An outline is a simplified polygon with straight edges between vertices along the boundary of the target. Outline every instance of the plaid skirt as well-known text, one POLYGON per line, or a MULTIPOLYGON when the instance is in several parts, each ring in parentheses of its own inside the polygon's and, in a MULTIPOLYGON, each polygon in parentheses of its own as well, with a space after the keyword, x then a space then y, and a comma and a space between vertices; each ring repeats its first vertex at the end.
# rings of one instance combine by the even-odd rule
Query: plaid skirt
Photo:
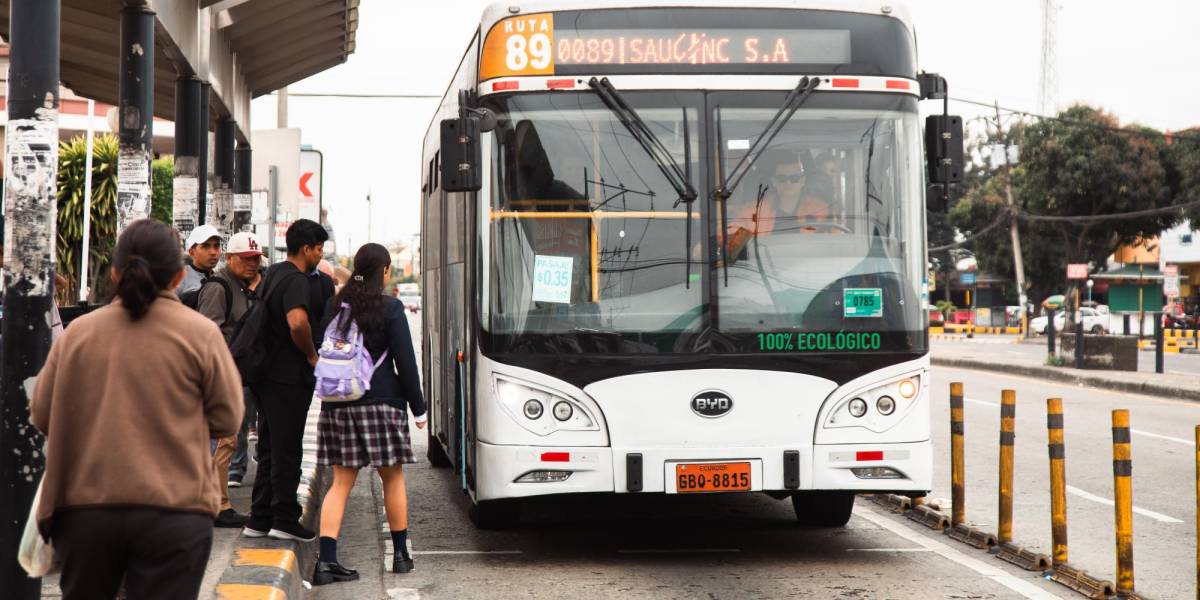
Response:
POLYGON ((368 405, 321 409, 318 425, 318 443, 317 464, 324 466, 335 465, 354 468, 373 467, 386 467, 417 462, 413 454, 409 433, 407 412, 385 404, 368 405))

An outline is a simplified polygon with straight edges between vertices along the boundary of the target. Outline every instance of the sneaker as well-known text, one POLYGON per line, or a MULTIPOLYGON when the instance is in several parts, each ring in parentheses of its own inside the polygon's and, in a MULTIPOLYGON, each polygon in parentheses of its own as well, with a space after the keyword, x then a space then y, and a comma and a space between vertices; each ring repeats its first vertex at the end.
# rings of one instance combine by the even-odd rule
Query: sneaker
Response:
POLYGON ((307 542, 315 540, 318 537, 316 533, 304 527, 299 522, 294 522, 283 525, 278 525, 271 528, 267 535, 271 538, 285 540, 293 540, 307 542))
POLYGON ((357 571, 343 566, 336 562, 329 563, 323 562, 318 562, 315 568, 312 583, 314 586, 325 585, 330 583, 339 582, 355 581, 359 579, 359 575, 357 571))
POLYGON ((403 574, 414 571, 414 564, 412 558, 405 558, 399 555, 394 557, 392 569, 392 573, 403 574))
POLYGON ((237 513, 234 509, 230 508, 220 512, 214 521, 214 527, 223 528, 238 528, 246 526, 250 517, 237 513))
POLYGON ((256 522, 251 515, 251 517, 243 529, 242 536, 249 538, 261 538, 266 537, 271 529, 269 522, 256 522))
POLYGON ((238 488, 242 487, 242 479, 238 478, 230 478, 227 483, 227 488, 238 488))

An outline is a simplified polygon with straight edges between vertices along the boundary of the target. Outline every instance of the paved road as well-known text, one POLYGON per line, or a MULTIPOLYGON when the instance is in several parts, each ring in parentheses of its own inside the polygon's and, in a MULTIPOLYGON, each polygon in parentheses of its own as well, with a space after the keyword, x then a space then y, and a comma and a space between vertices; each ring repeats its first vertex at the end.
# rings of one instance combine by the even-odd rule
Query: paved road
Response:
MULTIPOLYGON (((466 517, 467 502, 454 475, 422 463, 407 469, 413 519, 410 529, 417 571, 404 577, 384 572, 386 546, 378 483, 373 477, 361 479, 353 497, 340 550, 343 561, 361 571, 362 581, 314 588, 308 598, 322 600, 372 598, 776 598, 1071 598, 1071 593, 882 510, 861 499, 848 527, 833 529, 807 529, 796 525, 790 503, 755 494, 690 497, 655 495, 603 496, 543 499, 527 503, 520 527, 500 532, 478 532, 466 517)), ((418 436, 418 455, 423 457, 423 436, 418 436)))
MULTIPOLYGON (((1015 343, 1016 336, 992 335, 980 335, 968 340, 963 336, 954 336, 959 339, 940 338, 934 341, 934 345, 943 348, 961 347, 973 353, 985 352, 992 353, 1002 357, 1018 357, 1042 361, 1048 352, 1045 337, 1035 338, 1041 343, 1015 343)), ((1200 354, 1188 353, 1164 353, 1164 370, 1169 373, 1200 375, 1200 354)), ((1155 364, 1155 356, 1153 350, 1143 350, 1139 352, 1138 370, 1142 372, 1154 372, 1155 364)))
MULTIPOLYGON (((478 532, 466 516, 467 502, 456 475, 423 462, 407 469, 412 519, 410 533, 418 570, 406 576, 391 575, 388 541, 377 477, 361 477, 353 493, 343 531, 340 552, 343 562, 360 570, 361 581, 314 588, 308 598, 320 600, 372 598, 739 598, 1071 598, 1068 591, 889 513, 860 498, 849 526, 835 529, 807 529, 797 525, 790 503, 759 494, 688 496, 634 495, 537 499, 527 502, 520 527, 500 532, 478 532)), ((415 437, 416 456, 424 457, 426 445, 424 433, 415 437)), ((419 319, 413 319, 413 331, 419 331, 419 319)))
POLYGON ((1195 500, 1194 426, 1200 423, 1200 403, 1126 394, 991 373, 935 367, 933 378, 935 456, 934 498, 950 498, 948 446, 949 430, 948 389, 950 380, 965 383, 967 518, 984 530, 995 532, 1000 390, 1007 388, 1017 391, 1015 506, 1015 541, 1047 553, 1050 547, 1047 440, 1045 398, 1063 397, 1065 418, 1070 562, 1096 575, 1111 579, 1115 572, 1112 494, 1111 409, 1129 408, 1132 422, 1135 558, 1137 589, 1152 598, 1177 598, 1193 596, 1195 571, 1194 536, 1195 500))

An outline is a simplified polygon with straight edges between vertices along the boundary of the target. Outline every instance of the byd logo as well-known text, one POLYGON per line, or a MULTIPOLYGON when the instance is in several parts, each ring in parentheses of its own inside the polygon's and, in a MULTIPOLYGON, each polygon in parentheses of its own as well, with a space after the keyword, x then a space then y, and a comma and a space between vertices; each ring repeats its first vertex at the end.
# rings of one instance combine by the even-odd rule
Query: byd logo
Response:
POLYGON ((733 405, 732 399, 725 393, 715 390, 707 390, 696 395, 691 401, 690 405, 692 410, 700 416, 708 418, 714 418, 723 416, 731 410, 733 405))

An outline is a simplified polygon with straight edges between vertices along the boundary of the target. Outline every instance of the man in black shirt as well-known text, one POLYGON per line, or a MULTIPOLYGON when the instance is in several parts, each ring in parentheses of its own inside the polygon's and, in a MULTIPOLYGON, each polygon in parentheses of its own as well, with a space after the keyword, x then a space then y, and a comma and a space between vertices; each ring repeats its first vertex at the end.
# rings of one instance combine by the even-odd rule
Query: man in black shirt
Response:
POLYGON ((295 495, 299 483, 303 433, 314 388, 313 370, 317 357, 312 318, 320 315, 333 290, 314 291, 309 279, 323 255, 323 244, 329 237, 324 228, 311 220, 299 219, 286 232, 287 260, 271 266, 266 272, 258 290, 267 310, 267 358, 264 381, 252 386, 259 403, 258 444, 258 469, 253 490, 250 520, 243 531, 245 536, 309 541, 317 535, 300 524, 301 509, 295 495))

